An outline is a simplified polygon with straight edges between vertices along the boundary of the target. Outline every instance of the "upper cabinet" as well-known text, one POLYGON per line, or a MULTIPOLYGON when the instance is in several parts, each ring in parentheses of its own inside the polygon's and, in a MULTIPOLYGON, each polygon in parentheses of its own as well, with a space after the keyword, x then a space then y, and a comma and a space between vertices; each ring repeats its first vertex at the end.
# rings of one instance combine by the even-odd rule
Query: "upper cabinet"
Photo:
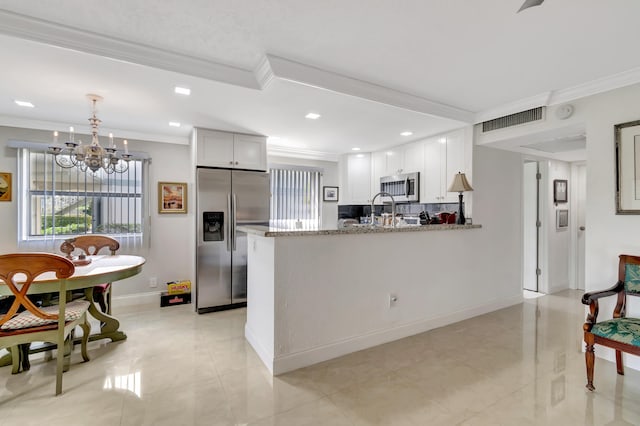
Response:
POLYGON ((422 172, 424 168, 424 153, 425 145, 423 141, 412 143, 403 146, 402 155, 403 153, 403 165, 402 169, 404 174, 405 173, 422 172))
POLYGON ((196 162, 197 166, 202 166, 256 170, 265 171, 267 166, 266 145, 266 137, 262 136, 254 135, 237 134, 213 130, 198 128, 194 129, 196 149, 196 162))
MULTIPOLYGON (((371 165, 372 169, 371 178, 371 197, 380 191, 380 177, 390 176, 402 173, 423 172, 424 164, 424 143, 421 141, 396 147, 383 151, 375 152, 371 154, 371 165)), ((383 204, 382 199, 378 197, 375 204, 383 204)))
MULTIPOLYGON (((420 172, 420 203, 458 203, 458 193, 447 192, 456 172, 464 172, 471 179, 472 128, 468 127, 430 138, 398 146, 382 151, 377 151, 370 154, 355 154, 345 155, 341 162, 341 187, 340 204, 369 204, 372 197, 380 191, 380 178, 401 173, 420 172)), ((380 196, 375 204, 382 204, 380 196)))
POLYGON ((239 168, 257 170, 267 170, 266 140, 266 136, 262 136, 238 134, 234 134, 234 167, 239 168))
POLYGON ((372 170, 371 154, 365 153, 357 154, 347 155, 343 165, 343 174, 340 204, 369 204, 371 197, 371 182, 372 170))
POLYGON ((426 203, 446 203, 458 201, 458 194, 453 192, 448 192, 448 188, 456 173, 461 172, 470 173, 466 166, 466 149, 465 130, 461 129, 436 138, 427 139, 424 144, 424 177, 421 181, 421 202, 426 203))

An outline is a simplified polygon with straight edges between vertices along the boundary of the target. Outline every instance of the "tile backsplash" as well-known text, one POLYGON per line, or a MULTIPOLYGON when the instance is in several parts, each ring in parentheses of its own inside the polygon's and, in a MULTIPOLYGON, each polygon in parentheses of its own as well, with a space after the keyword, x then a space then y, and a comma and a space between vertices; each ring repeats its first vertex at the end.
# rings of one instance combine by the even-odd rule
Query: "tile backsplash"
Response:
MULTIPOLYGON (((441 212, 458 212, 458 203, 434 203, 430 204, 412 203, 396 204, 396 212, 405 215, 413 215, 417 216, 421 211, 426 211, 432 216, 441 212)), ((341 219, 351 218, 358 219, 363 216, 371 216, 370 205, 338 205, 338 218, 341 219)), ((391 204, 379 205, 374 206, 376 215, 386 212, 391 213, 391 204)))

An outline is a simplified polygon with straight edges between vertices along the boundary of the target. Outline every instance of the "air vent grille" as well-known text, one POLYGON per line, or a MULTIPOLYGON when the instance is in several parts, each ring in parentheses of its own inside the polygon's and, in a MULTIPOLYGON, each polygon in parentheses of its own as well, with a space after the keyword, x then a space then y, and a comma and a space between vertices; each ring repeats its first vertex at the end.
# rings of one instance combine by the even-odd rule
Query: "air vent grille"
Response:
POLYGON ((542 120, 543 118, 543 107, 538 107, 529 110, 493 119, 482 123, 482 129, 483 133, 527 123, 542 120))

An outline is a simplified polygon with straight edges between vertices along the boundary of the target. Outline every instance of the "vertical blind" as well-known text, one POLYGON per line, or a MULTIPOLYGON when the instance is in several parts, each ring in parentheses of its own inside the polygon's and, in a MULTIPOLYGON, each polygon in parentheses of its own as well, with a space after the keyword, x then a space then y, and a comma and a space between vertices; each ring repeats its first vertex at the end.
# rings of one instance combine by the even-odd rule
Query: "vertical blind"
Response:
POLYGON ((270 225, 277 228, 314 230, 321 228, 321 207, 320 198, 321 172, 316 170, 284 169, 272 168, 270 172, 271 197, 270 216, 270 225))
POLYGON ((37 237, 71 235, 89 233, 114 234, 141 234, 143 227, 143 161, 131 159, 127 172, 109 174, 100 169, 94 173, 90 171, 84 172, 76 168, 63 168, 57 165, 52 155, 42 152, 35 152, 24 148, 23 153, 24 192, 22 219, 22 239, 37 237))

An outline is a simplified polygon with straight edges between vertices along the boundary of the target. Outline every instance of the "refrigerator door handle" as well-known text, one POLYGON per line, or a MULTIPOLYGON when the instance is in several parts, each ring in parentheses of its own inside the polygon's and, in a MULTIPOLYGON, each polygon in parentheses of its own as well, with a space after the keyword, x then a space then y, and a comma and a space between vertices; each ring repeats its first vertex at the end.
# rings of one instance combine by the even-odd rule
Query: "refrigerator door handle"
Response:
POLYGON ((237 210, 237 202, 236 195, 237 194, 233 193, 232 198, 232 204, 233 208, 232 215, 232 231, 231 229, 232 235, 232 251, 236 251, 236 240, 237 210))
POLYGON ((226 231, 227 251, 232 251, 232 241, 231 243, 232 236, 232 232, 231 230, 233 225, 231 219, 233 215, 231 194, 229 192, 227 195, 227 231, 226 231))

